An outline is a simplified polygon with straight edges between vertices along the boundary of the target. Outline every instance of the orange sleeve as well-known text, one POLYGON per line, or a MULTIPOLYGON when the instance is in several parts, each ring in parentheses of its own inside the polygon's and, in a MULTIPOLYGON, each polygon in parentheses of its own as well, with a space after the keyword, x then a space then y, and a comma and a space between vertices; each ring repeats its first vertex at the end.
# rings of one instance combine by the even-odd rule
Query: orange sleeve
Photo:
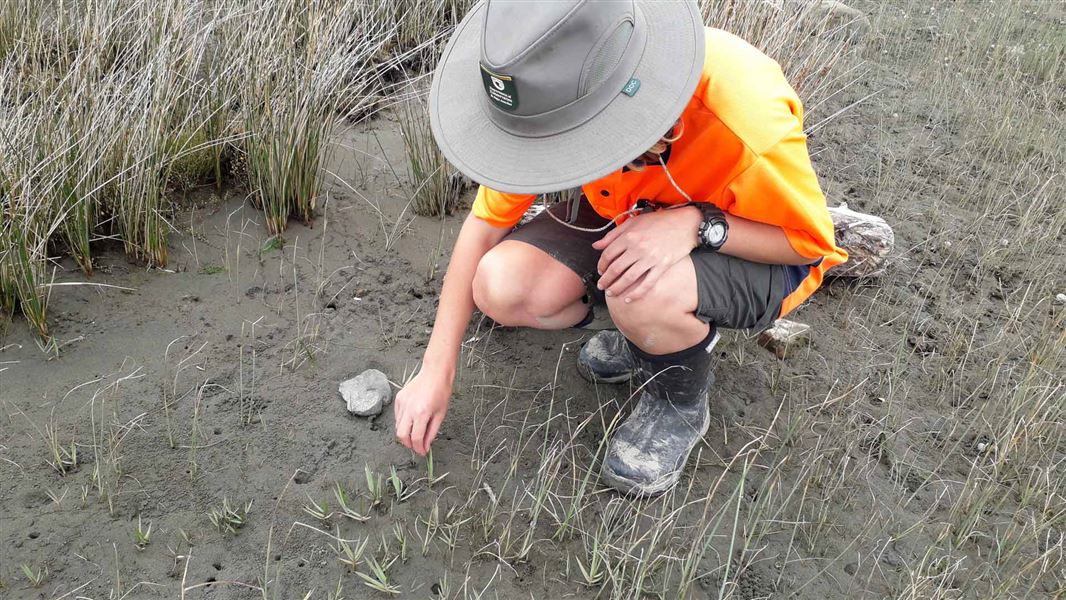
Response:
POLYGON ((481 185, 472 206, 472 212, 477 217, 496 227, 509 228, 517 224, 536 198, 536 195, 513 194, 500 192, 481 185))
POLYGON ((803 257, 814 259, 840 253, 835 244, 833 224, 823 195, 812 167, 806 145, 806 137, 797 123, 797 127, 759 157, 726 187, 724 202, 727 211, 740 217, 781 227, 794 250, 803 257))

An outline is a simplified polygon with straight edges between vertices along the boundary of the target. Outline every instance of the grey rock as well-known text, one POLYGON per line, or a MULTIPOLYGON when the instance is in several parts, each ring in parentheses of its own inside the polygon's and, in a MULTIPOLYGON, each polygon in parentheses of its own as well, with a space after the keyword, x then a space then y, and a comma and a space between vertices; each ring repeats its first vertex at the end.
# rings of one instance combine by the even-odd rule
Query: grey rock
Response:
POLYGON ((346 404, 348 412, 360 416, 374 416, 380 414, 383 406, 392 402, 392 392, 390 384, 385 374, 375 369, 369 369, 351 379, 342 382, 339 386, 339 391, 346 404))
POLYGON ((1061 305, 1066 305, 1066 293, 1058 293, 1055 297, 1054 304, 1061 305))

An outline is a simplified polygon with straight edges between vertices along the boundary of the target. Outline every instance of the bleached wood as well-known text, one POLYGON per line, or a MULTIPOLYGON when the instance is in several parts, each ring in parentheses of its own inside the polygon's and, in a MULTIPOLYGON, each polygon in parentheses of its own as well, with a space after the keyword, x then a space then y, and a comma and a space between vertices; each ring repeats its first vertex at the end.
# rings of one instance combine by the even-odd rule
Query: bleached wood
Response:
POLYGON ((830 207, 829 211, 834 224, 836 244, 847 251, 849 256, 848 261, 828 271, 827 275, 834 277, 865 278, 882 276, 885 272, 891 252, 894 246, 894 232, 885 220, 879 217, 851 210, 844 203, 837 207, 830 207))

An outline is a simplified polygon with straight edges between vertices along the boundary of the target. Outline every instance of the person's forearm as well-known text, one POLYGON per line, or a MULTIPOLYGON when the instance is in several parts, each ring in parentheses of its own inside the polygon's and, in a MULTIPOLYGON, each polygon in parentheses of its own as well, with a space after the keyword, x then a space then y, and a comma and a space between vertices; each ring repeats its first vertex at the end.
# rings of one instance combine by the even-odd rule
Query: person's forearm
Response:
MULTIPOLYGON (((758 263, 788 265, 805 265, 813 263, 815 259, 802 256, 793 249, 783 229, 779 227, 742 218, 726 213, 725 216, 729 226, 729 233, 726 241, 720 249, 721 253, 758 263)), ((703 216, 697 208, 687 207, 679 210, 684 216, 686 231, 691 231, 694 237, 703 216)))
POLYGON ((509 230, 494 227, 471 214, 467 217, 457 238, 444 278, 434 325, 423 361, 423 368, 428 368, 450 378, 454 376, 463 336, 474 309, 472 282, 481 258, 507 234, 509 230))

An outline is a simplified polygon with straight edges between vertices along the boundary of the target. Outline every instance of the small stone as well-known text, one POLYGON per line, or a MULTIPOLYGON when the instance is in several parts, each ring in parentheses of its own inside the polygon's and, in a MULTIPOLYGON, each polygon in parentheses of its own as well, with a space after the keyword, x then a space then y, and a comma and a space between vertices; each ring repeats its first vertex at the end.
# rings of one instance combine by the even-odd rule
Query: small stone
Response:
POLYGON ((375 369, 369 369, 351 379, 342 382, 339 386, 339 391, 346 404, 348 412, 360 416, 374 416, 380 414, 383 406, 391 403, 392 397, 390 384, 385 374, 375 369))
POLYGON ((880 557, 881 562, 891 567, 896 568, 900 567, 904 565, 904 560, 897 551, 891 548, 885 548, 880 557))
POLYGON ((1055 297, 1055 304, 1060 305, 1066 305, 1066 293, 1058 293, 1055 297))
POLYGON ((779 319, 768 329, 759 334, 757 338, 759 345, 774 353, 778 358, 783 359, 789 351, 799 348, 808 344, 810 340, 809 332, 811 328, 809 325, 783 319, 779 319))

